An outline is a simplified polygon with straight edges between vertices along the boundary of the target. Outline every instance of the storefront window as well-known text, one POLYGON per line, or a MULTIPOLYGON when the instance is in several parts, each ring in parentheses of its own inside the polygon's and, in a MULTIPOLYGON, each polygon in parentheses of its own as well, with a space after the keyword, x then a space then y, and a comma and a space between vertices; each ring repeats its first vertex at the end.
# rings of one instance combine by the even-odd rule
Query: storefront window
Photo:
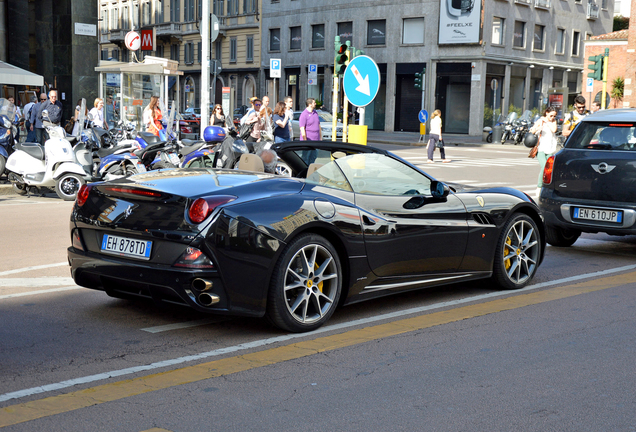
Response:
POLYGON ((338 34, 340 37, 340 43, 344 43, 347 41, 351 41, 349 42, 353 43, 352 39, 353 33, 353 23, 351 22, 345 22, 341 23, 338 23, 338 34))
POLYGON ((403 29, 402 44, 420 44, 424 43, 424 17, 420 18, 405 18, 403 21, 403 29))
POLYGON ((280 29, 270 29, 269 42, 269 50, 272 51, 280 51, 280 29))
POLYGON ((325 34, 324 28, 324 24, 320 24, 318 25, 312 25, 312 48, 324 48, 325 34))
POLYGON ((368 21, 367 36, 367 45, 385 45, 386 24, 386 20, 374 20, 372 21, 368 21))
POLYGON ((300 25, 296 27, 291 27, 290 30, 290 50, 300 50, 302 45, 301 29, 300 25))

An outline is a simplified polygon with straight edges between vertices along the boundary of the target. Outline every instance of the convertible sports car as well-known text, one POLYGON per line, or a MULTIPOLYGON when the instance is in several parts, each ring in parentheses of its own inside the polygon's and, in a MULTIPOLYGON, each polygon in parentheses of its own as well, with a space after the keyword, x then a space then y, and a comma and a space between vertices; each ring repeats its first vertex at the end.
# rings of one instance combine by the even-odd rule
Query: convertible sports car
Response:
POLYGON ((545 246, 543 222, 536 204, 526 194, 510 188, 480 189, 443 184, 390 152, 366 146, 329 142, 298 142, 277 144, 272 147, 292 170, 292 178, 256 172, 212 169, 169 169, 140 174, 114 181, 82 186, 74 206, 70 225, 72 245, 67 251, 75 283, 122 299, 140 296, 159 301, 177 302, 204 312, 267 317, 274 325, 289 331, 301 332, 316 329, 328 320, 337 306, 407 290, 492 277, 498 288, 517 289, 530 283, 543 259, 545 246))

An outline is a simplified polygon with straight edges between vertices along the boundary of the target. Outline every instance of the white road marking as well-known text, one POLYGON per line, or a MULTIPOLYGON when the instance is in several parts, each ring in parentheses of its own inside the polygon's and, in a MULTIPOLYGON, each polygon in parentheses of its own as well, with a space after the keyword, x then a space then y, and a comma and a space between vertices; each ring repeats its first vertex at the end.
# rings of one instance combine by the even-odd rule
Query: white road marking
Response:
POLYGON ((46 290, 32 291, 24 293, 19 293, 3 295, 0 295, 0 300, 12 298, 44 294, 53 293, 79 289, 83 288, 76 285, 75 286, 71 286, 59 288, 50 289, 46 290))
POLYGON ((0 287, 32 287, 55 286, 74 284, 74 280, 70 277, 39 277, 37 278, 6 278, 0 279, 0 287))
MULTIPOLYGON (((357 326, 370 324, 379 321, 396 318, 451 306, 514 294, 509 291, 497 291, 491 293, 419 307, 328 326, 324 326, 312 332, 304 333, 296 333, 258 340, 201 353, 118 370, 86 376, 8 393, 0 394, 0 402, 66 388, 81 384, 90 383, 107 379, 181 364, 265 346, 280 342, 292 340, 357 326)), ((579 275, 532 285, 513 292, 520 293, 547 287, 636 269, 636 264, 579 275)))
POLYGON ((178 323, 169 324, 165 325, 146 328, 142 328, 141 330, 151 333, 157 333, 200 326, 216 323, 218 323, 230 320, 230 318, 226 317, 216 317, 212 318, 194 321, 190 321, 178 323))
POLYGON ((60 263, 50 264, 44 265, 34 266, 17 269, 6 271, 0 272, 0 276, 4 276, 7 275, 36 270, 55 267, 64 266, 68 266, 68 262, 62 262, 60 263))

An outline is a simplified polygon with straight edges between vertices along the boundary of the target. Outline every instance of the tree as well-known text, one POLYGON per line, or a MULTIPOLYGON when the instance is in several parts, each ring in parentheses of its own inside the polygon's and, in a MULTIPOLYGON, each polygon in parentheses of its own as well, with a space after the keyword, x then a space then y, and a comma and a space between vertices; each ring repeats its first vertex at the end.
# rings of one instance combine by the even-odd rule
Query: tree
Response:
POLYGON ((612 88, 610 96, 614 102, 614 108, 617 108, 617 104, 622 101, 624 94, 624 79, 621 77, 616 77, 612 82, 612 88))
POLYGON ((613 31, 617 31, 627 29, 629 28, 629 17, 624 17, 620 15, 618 15, 613 17, 613 31))

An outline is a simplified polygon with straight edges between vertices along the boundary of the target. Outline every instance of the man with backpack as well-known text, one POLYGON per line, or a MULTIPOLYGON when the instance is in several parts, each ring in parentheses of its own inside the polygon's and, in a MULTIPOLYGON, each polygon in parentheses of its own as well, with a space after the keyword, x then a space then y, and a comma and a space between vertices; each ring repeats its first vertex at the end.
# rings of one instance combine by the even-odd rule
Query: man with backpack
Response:
POLYGON ((569 116, 565 121, 562 128, 562 135, 567 138, 578 123, 584 117, 590 113, 586 108, 586 100, 582 95, 578 95, 574 101, 574 109, 569 116))

